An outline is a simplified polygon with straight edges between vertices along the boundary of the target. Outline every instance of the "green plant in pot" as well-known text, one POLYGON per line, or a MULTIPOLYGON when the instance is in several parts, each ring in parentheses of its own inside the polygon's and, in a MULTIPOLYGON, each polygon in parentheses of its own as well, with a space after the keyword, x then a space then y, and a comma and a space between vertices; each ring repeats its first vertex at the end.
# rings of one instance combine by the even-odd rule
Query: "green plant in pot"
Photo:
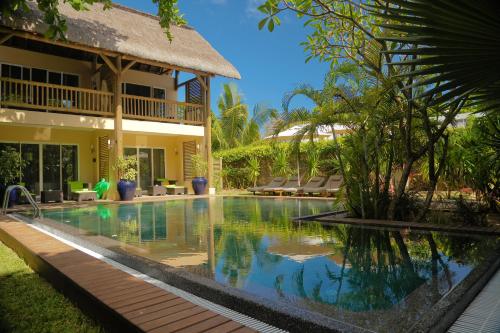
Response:
MULTIPOLYGON (((21 171, 25 164, 21 157, 21 154, 11 147, 7 147, 0 152, 0 190, 2 201, 3 202, 4 195, 6 190, 8 186, 16 184, 21 179, 22 175, 22 171, 21 171)), ((11 191, 9 198, 9 207, 12 207, 18 199, 17 191, 11 191)))
POLYGON ((193 171, 195 176, 192 181, 193 189, 196 195, 200 195, 205 193, 205 190, 208 182, 205 177, 207 173, 208 167, 206 160, 199 154, 196 154, 191 157, 193 171))
POLYGON ((117 184, 117 189, 119 194, 122 201, 128 201, 133 200, 137 186, 136 182, 137 170, 137 158, 134 156, 128 156, 126 157, 119 157, 115 164, 115 168, 118 173, 119 180, 117 184))

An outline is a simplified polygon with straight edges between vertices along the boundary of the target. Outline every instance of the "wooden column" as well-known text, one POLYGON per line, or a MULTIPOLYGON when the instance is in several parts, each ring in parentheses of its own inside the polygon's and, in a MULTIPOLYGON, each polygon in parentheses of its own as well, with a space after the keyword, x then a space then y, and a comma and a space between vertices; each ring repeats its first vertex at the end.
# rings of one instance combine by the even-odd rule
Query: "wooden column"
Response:
POLYGON ((114 95, 115 101, 115 108, 114 129, 114 133, 116 149, 116 157, 123 157, 123 143, 122 120, 122 114, 123 110, 122 103, 122 60, 120 55, 116 59, 115 68, 116 66, 114 95))
POLYGON ((206 116, 205 125, 205 131, 204 135, 205 143, 205 149, 208 168, 207 174, 208 186, 209 189, 214 188, 213 177, 213 161, 212 157, 211 136, 211 109, 210 104, 211 106, 210 91, 210 76, 206 76, 205 81, 206 86, 205 93, 205 112, 206 116))

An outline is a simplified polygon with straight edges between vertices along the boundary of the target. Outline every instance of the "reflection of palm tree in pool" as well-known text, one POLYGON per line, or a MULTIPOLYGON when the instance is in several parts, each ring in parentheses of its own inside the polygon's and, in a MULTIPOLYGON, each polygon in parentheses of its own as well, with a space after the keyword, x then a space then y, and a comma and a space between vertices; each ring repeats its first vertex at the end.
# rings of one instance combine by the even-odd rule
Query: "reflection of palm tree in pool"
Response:
MULTIPOLYGON (((389 308, 404 299, 425 281, 427 276, 431 276, 431 283, 435 280, 435 285, 432 289, 434 301, 441 297, 437 285, 440 266, 447 281, 448 289, 452 287, 448 268, 438 251, 431 234, 419 234, 417 239, 412 239, 412 243, 406 244, 400 232, 392 232, 381 230, 374 230, 345 226, 339 226, 331 229, 337 244, 342 246, 343 258, 342 262, 337 262, 339 269, 335 271, 325 264, 326 278, 315 279, 315 285, 304 285, 305 266, 303 265, 289 275, 292 280, 293 293, 303 298, 325 303, 335 304, 339 307, 353 311, 363 311, 389 308), (326 280, 333 282, 336 288, 329 284, 329 290, 336 290, 334 296, 327 290, 322 290, 326 280), (408 246, 422 248, 424 252, 420 258, 417 249, 408 250, 408 246), (432 258, 430 264, 427 255, 432 252, 432 258)), ((279 276, 274 283, 277 294, 285 295, 283 287, 286 276, 279 276)))

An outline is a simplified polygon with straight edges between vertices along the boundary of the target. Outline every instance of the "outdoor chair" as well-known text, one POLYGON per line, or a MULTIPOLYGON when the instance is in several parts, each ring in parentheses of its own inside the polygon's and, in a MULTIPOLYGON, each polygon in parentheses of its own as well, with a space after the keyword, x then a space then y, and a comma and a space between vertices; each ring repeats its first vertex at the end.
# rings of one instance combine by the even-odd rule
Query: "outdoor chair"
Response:
POLYGON ((266 193, 277 194, 281 195, 284 193, 296 193, 299 187, 299 177, 294 176, 289 178, 288 179, 282 186, 276 187, 267 187, 263 189, 263 192, 266 193))
POLYGON ((264 192, 264 189, 267 188, 273 188, 282 186, 285 182, 287 180, 283 177, 275 177, 271 182, 266 185, 262 186, 252 187, 247 189, 247 191, 251 192, 255 195, 256 192, 264 192))
POLYGON ((67 183, 66 194, 66 200, 74 200, 80 202, 86 200, 93 200, 93 201, 97 200, 97 192, 89 189, 91 188, 90 184, 79 181, 70 181, 67 183))
POLYGON ((339 193, 340 188, 342 185, 343 181, 343 177, 340 175, 332 175, 325 184, 324 186, 326 189, 326 194, 329 195, 334 196, 338 191, 339 193))
POLYGON ((301 194, 307 194, 320 193, 321 186, 325 183, 325 178, 316 176, 311 178, 305 186, 301 187, 299 187, 297 192, 301 194))

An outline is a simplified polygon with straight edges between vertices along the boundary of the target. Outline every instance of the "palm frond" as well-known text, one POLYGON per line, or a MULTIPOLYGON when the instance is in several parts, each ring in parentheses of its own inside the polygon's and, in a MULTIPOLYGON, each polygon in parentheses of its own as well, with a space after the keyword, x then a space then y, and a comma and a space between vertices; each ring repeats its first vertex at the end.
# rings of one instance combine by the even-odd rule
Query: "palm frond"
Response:
POLYGON ((390 66, 397 67, 404 67, 408 68, 401 76, 417 78, 414 86, 421 86, 425 88, 416 98, 439 96, 431 101, 431 105, 454 101, 468 96, 481 103, 491 103, 497 107, 500 105, 500 56, 500 20, 500 7, 496 0, 385 0, 386 4, 374 7, 376 14, 386 21, 382 26, 392 34, 380 39, 399 46, 385 52, 394 56, 390 66), (439 82, 439 87, 432 86, 439 82))

